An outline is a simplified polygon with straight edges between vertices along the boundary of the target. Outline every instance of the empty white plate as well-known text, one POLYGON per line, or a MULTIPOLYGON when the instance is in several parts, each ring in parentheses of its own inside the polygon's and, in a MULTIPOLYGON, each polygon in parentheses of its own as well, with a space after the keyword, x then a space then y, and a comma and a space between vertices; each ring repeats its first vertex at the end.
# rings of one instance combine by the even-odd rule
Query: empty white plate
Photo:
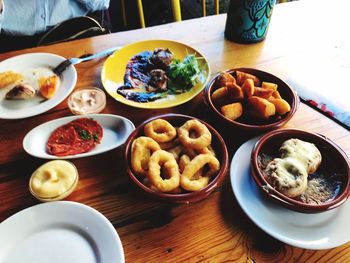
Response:
POLYGON ((33 156, 45 159, 68 159, 79 158, 99 154, 113 149, 123 144, 131 133, 135 128, 134 124, 129 120, 121 116, 109 114, 91 114, 93 115, 74 116, 66 117, 47 122, 36 127, 29 132, 24 138, 23 143, 23 147, 26 152, 33 156), (62 156, 57 156, 49 154, 46 149, 46 144, 51 133, 57 128, 79 118, 90 118, 98 122, 103 127, 103 136, 100 143, 95 146, 91 151, 84 153, 74 155, 62 156))
POLYGON ((36 205, 23 210, 8 218, 0 224, 0 262, 13 263, 60 263, 65 262, 88 263, 108 263, 113 262, 124 263, 124 254, 122 244, 116 231, 111 223, 101 213, 90 207, 79 203, 67 201, 58 201, 36 205))
MULTIPOLYGON (((77 80, 77 73, 74 66, 69 66, 62 74, 59 81, 59 87, 53 98, 45 100, 45 99, 39 96, 35 96, 34 98, 26 100, 4 100, 5 95, 8 90, 0 90, 0 119, 19 119, 37 115, 47 111, 61 103, 71 92, 74 88, 77 80)), ((65 60, 65 58, 51 53, 29 53, 10 58, 1 62, 0 65, 0 72, 11 71, 22 74, 26 82, 35 84, 41 75, 46 76, 53 74, 52 69, 65 60)))
POLYGON ((350 240, 350 229, 349 225, 350 217, 350 201, 337 208, 326 212, 315 214, 306 214, 293 211, 276 204, 263 197, 250 174, 250 159, 252 149, 258 139, 255 138, 244 143, 237 151, 232 159, 230 171, 231 186, 238 202, 243 210, 254 223, 267 233, 279 240, 285 243, 298 247, 306 249, 328 249, 336 247, 346 243, 350 240))

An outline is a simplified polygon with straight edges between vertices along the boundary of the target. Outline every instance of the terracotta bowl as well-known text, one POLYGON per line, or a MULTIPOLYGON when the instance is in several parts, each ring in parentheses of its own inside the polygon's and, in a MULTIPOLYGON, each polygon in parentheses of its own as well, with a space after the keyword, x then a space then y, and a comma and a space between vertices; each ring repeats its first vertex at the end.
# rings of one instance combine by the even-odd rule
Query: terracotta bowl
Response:
POLYGON ((160 115, 147 120, 137 127, 127 140, 125 150, 125 157, 127 164, 127 172, 131 179, 141 191, 157 200, 162 201, 176 203, 187 203, 199 201, 205 198, 217 187, 221 184, 226 174, 228 166, 228 152, 224 141, 218 132, 208 124, 201 120, 197 119, 198 120, 207 126, 212 135, 212 146, 215 151, 217 159, 220 161, 220 169, 218 173, 212 177, 211 182, 205 187, 198 191, 175 194, 168 193, 164 193, 153 190, 142 183, 142 178, 134 174, 131 168, 131 150, 132 142, 138 137, 144 135, 144 126, 151 121, 159 118, 164 119, 171 123, 175 127, 179 127, 187 121, 196 118, 189 116, 177 114, 166 114, 164 115, 160 115))
POLYGON ((235 120, 232 120, 226 117, 220 112, 220 108, 215 105, 212 100, 212 95, 215 90, 219 88, 216 81, 220 73, 215 76, 208 84, 205 90, 205 100, 213 114, 224 124, 228 125, 230 127, 235 128, 249 132, 254 133, 260 133, 276 129, 284 125, 292 118, 295 113, 300 102, 299 98, 296 93, 289 85, 279 78, 267 72, 251 68, 236 68, 225 71, 235 76, 235 71, 240 71, 254 75, 262 81, 274 83, 278 85, 278 90, 282 98, 286 100, 290 104, 291 110, 279 119, 277 120, 272 119, 266 121, 262 121, 250 118, 244 115, 244 107, 243 110, 243 116, 235 120))
POLYGON ((266 197, 288 208, 299 212, 308 213, 318 213, 330 210, 339 206, 345 202, 349 196, 350 190, 350 166, 348 158, 342 149, 329 139, 322 135, 295 129, 279 129, 281 130, 272 131, 261 137, 252 150, 251 159, 251 173, 257 185, 266 197), (265 178, 262 173, 262 166, 259 165, 258 156, 266 155, 274 158, 279 156, 278 151, 283 142, 291 138, 295 138, 315 144, 321 153, 322 157, 322 161, 320 166, 314 174, 308 176, 308 181, 326 174, 327 182, 335 187, 331 198, 324 202, 317 204, 305 203, 299 198, 290 198, 273 188, 265 178))

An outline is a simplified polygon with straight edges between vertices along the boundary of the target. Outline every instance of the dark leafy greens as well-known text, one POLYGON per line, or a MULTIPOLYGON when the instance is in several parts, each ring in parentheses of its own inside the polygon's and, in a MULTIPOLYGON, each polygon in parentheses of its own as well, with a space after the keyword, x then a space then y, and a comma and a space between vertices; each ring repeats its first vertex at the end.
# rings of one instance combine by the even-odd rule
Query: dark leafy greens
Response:
POLYGON ((167 75, 169 79, 169 88, 173 91, 180 90, 187 91, 197 84, 200 80, 200 74, 201 72, 198 61, 194 54, 190 54, 185 57, 183 61, 181 61, 178 59, 174 59, 171 64, 167 72, 167 75))
POLYGON ((91 135, 87 130, 81 129, 77 131, 79 132, 78 133, 82 140, 83 139, 85 141, 87 141, 91 139, 91 135))

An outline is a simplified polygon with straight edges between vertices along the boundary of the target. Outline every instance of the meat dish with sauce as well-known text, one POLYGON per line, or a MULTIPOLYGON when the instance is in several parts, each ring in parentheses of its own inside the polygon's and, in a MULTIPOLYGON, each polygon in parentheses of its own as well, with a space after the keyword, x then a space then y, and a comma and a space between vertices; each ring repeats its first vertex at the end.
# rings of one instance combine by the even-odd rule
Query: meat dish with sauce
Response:
POLYGON ((163 98, 170 94, 177 94, 185 92, 190 89, 200 81, 200 75, 201 71, 196 57, 192 54, 185 57, 183 61, 175 59, 172 51, 167 48, 158 48, 153 51, 144 51, 132 57, 126 66, 124 78, 124 85, 117 88, 117 93, 121 95, 127 99, 142 103, 153 101, 163 98))

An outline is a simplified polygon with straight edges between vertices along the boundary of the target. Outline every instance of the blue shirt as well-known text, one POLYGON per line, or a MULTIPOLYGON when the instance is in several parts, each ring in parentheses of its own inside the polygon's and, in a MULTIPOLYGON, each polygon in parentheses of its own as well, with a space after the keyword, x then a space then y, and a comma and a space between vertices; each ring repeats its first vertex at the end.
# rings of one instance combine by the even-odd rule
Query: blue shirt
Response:
POLYGON ((0 15, 0 30, 10 35, 31 35, 43 32, 47 30, 51 27, 65 20, 75 17, 83 16, 94 11, 107 9, 109 5, 109 0, 4 0, 4 7, 2 12, 0 15))

